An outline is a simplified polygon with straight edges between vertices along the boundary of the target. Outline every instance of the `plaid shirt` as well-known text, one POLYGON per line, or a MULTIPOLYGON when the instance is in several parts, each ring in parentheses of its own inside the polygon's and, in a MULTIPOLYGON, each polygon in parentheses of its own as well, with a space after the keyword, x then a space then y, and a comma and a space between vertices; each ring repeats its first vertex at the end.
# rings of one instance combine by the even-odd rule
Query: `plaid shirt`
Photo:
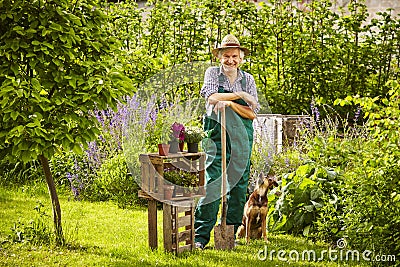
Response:
MULTIPOLYGON (((237 77, 234 83, 231 85, 228 79, 222 70, 222 66, 218 67, 211 67, 206 70, 204 79, 204 83, 200 91, 200 94, 207 99, 211 94, 218 93, 219 83, 219 75, 223 75, 225 81, 221 84, 226 91, 233 92, 245 91, 254 97, 258 101, 257 91, 254 78, 250 73, 244 72, 244 77, 242 72, 238 71, 237 77), (246 79, 246 88, 242 89, 242 84, 241 80, 244 78, 246 79)), ((212 110, 212 106, 207 101, 206 106, 207 114, 210 115, 212 110)), ((259 103, 255 112, 259 111, 259 103)))

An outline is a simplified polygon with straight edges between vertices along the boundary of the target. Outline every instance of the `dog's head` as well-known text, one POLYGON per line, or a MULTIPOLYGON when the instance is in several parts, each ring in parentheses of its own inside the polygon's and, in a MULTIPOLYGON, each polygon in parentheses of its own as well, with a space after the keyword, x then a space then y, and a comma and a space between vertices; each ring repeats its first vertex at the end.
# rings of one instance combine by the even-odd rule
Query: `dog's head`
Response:
POLYGON ((269 190, 273 189, 273 188, 278 186, 278 183, 276 177, 273 175, 264 176, 261 182, 258 186, 256 190, 258 190, 259 195, 265 195, 268 191, 269 190))

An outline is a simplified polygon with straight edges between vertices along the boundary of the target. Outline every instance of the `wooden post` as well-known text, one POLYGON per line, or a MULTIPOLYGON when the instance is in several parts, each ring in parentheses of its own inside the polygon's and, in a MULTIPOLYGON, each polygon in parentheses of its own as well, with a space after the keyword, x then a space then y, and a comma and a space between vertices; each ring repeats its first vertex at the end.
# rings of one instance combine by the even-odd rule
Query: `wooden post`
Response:
POLYGON ((163 203, 163 228, 164 246, 164 250, 167 251, 172 251, 172 227, 173 229, 172 220, 172 206, 166 203, 163 203))
POLYGON ((157 201, 151 198, 148 202, 148 232, 149 246, 152 250, 157 249, 158 245, 157 228, 157 201))

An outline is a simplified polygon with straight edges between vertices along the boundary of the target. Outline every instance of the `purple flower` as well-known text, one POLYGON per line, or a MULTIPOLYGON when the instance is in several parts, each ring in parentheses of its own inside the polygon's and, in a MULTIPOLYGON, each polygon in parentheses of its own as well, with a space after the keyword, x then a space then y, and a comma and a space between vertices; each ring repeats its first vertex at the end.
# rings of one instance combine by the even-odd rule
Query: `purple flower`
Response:
POLYGON ((355 113, 354 120, 354 121, 356 124, 358 120, 361 112, 362 110, 362 108, 360 107, 358 107, 355 113))
MULTIPOLYGON (((75 180, 77 180, 80 182, 79 179, 77 179, 76 175, 72 175, 71 173, 67 172, 66 176, 70 183, 72 192, 73 192, 75 200, 76 199, 80 198, 79 197, 80 192, 78 188, 76 187, 75 186, 75 180)), ((79 188, 83 188, 83 184, 82 183, 79 183, 79 188)))
POLYGON ((181 142, 185 141, 184 140, 185 134, 185 129, 184 125, 176 122, 174 122, 171 127, 172 134, 174 138, 176 138, 181 142))

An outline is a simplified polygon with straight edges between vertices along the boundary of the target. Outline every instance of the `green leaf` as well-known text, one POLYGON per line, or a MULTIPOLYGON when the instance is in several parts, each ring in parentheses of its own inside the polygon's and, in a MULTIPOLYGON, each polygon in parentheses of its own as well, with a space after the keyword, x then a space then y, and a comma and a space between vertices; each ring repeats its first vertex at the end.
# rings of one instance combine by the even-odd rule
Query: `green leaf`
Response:
POLYGON ((30 150, 24 150, 22 151, 21 152, 21 158, 24 163, 26 163, 32 160, 32 156, 33 156, 30 150))
POLYGON ((324 205, 315 201, 311 200, 311 202, 316 209, 324 207, 322 206, 324 205))
POLYGON ((13 72, 15 76, 18 76, 19 72, 19 65, 15 63, 11 63, 11 66, 10 67, 13 72))
POLYGON ((21 26, 15 26, 15 28, 14 26, 12 30, 15 31, 22 31, 25 29, 21 26))
POLYGON ((296 175, 300 177, 307 177, 311 167, 310 165, 306 164, 307 165, 303 165, 299 167, 298 168, 296 171, 296 175))
POLYGON ((101 44, 97 42, 92 42, 92 46, 96 49, 97 52, 100 52, 101 46, 101 44))
POLYGON ((311 195, 310 193, 311 200, 315 200, 322 196, 323 195, 323 191, 321 189, 317 188, 312 190, 311 191, 311 195))
POLYGON ((39 81, 35 78, 34 78, 31 80, 32 86, 35 90, 40 91, 42 89, 39 81))
POLYGON ((35 29, 29 28, 26 32, 30 34, 34 34, 38 32, 35 30, 35 29))
POLYGON ((36 122, 31 122, 27 124, 26 123, 26 127, 33 128, 37 126, 38 126, 36 122))
POLYGON ((301 183, 300 183, 298 187, 299 189, 303 190, 308 186, 316 184, 314 183, 316 182, 308 178, 304 178, 301 183))
POLYGON ((73 148, 73 152, 77 154, 82 154, 83 151, 82 150, 81 146, 79 144, 75 144, 73 148))
POLYGON ((76 87, 76 79, 74 78, 70 78, 72 79, 68 80, 69 85, 75 89, 76 87))
POLYGON ((68 13, 68 18, 75 24, 79 26, 82 26, 81 19, 75 15, 70 13, 69 15, 68 13))
POLYGON ((52 33, 52 30, 45 28, 42 30, 42 35, 43 37, 47 35, 52 33))
POLYGON ((65 133, 65 135, 71 143, 74 143, 74 140, 72 135, 67 133, 66 135, 65 133))
POLYGON ((44 45, 51 49, 54 49, 54 46, 51 44, 47 42, 43 42, 43 46, 44 45))
POLYGON ((63 30, 62 26, 58 24, 53 22, 53 23, 50 24, 49 28, 50 28, 57 31, 62 32, 63 30))
POLYGON ((306 205, 305 207, 304 205, 304 209, 309 212, 312 212, 314 209, 314 205, 306 205))
POLYGON ((309 234, 309 230, 310 232, 311 225, 307 225, 303 230, 303 234, 304 236, 308 236, 309 234))
POLYGON ((11 44, 11 48, 15 53, 19 48, 19 41, 17 40, 13 40, 11 44))
POLYGON ((17 116, 18 118, 19 113, 16 111, 12 111, 10 115, 13 120, 16 120, 17 116))

